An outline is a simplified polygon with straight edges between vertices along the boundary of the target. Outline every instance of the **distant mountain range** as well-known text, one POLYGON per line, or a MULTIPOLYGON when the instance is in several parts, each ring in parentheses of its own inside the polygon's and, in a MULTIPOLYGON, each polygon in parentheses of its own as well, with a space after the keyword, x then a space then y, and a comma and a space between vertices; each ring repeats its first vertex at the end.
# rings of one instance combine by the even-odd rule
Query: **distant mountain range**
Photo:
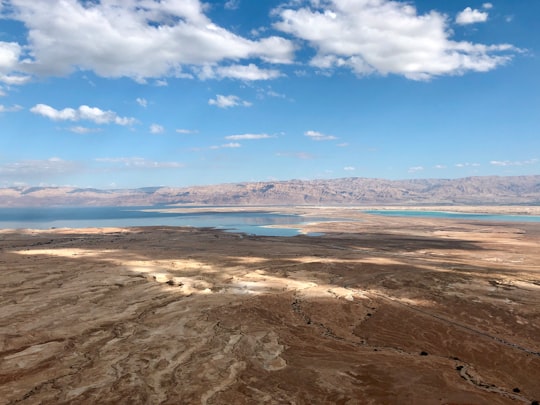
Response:
POLYGON ((506 177, 493 176, 452 179, 432 179, 392 180, 361 178, 348 178, 304 181, 296 180, 273 182, 252 182, 179 188, 163 187, 150 187, 134 189, 120 189, 108 190, 89 188, 61 187, 13 187, 0 189, 0 207, 56 206, 146 206, 167 204, 222 205, 432 205, 465 205, 540 204, 540 175, 506 177))

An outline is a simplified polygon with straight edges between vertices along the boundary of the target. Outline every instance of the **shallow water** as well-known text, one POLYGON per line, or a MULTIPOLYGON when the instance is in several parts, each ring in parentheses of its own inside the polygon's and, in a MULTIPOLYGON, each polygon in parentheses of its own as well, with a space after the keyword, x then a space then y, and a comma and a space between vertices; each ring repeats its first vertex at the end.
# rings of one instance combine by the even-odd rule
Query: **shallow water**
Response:
POLYGON ((490 221, 523 222, 540 222, 540 216, 518 215, 489 214, 473 213, 459 213, 455 212, 433 211, 405 210, 368 210, 363 212, 370 214, 389 216, 419 217, 434 218, 477 220, 490 221))
POLYGON ((229 231, 268 236, 293 236, 299 234, 299 227, 305 220, 299 215, 280 214, 265 212, 199 212, 175 213, 156 210, 156 207, 57 207, 49 208, 0 208, 0 229, 19 229, 23 228, 32 229, 108 227, 151 226, 177 226, 208 227, 222 229, 229 231), (281 225, 299 225, 292 228, 278 227, 281 225))

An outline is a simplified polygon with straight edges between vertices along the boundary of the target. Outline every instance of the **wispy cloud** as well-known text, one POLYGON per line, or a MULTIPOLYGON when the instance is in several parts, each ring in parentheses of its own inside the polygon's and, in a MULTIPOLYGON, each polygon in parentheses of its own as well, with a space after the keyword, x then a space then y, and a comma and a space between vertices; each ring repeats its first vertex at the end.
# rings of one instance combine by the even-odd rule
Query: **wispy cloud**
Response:
POLYGON ((149 130, 151 134, 160 134, 164 132, 165 132, 165 128, 162 125, 156 124, 155 123, 151 125, 149 130))
POLYGON ((40 115, 55 121, 75 121, 86 120, 91 121, 97 124, 108 124, 112 123, 123 126, 132 125, 137 122, 135 118, 121 117, 112 111, 105 111, 95 107, 91 107, 84 105, 80 106, 78 109, 70 108, 65 108, 61 110, 58 110, 46 104, 37 104, 29 110, 35 114, 40 115))
POLYGON ((417 166, 413 167, 410 167, 408 170, 409 173, 415 173, 420 172, 425 170, 423 166, 417 166))
POLYGON ((353 166, 347 166, 342 169, 345 171, 354 171, 357 169, 353 166))
POLYGON ((304 133, 304 135, 315 141, 325 141, 334 140, 338 139, 338 138, 332 135, 327 135, 317 131, 309 130, 304 133))
POLYGON ((148 104, 148 101, 144 98, 137 98, 136 100, 137 104, 138 104, 142 107, 146 108, 148 104))
POLYGON ((5 106, 0 104, 0 113, 11 112, 15 112, 19 111, 23 109, 23 107, 19 105, 14 105, 10 107, 5 106))
POLYGON ((455 164, 455 167, 459 168, 472 167, 478 167, 482 166, 478 163, 470 163, 466 162, 468 163, 459 163, 455 164))
POLYGON ((184 129, 176 129, 175 132, 181 134, 197 134, 199 132, 198 130, 184 129))
POLYGON ((264 134, 248 134, 230 135, 225 137, 225 139, 232 140, 252 140, 265 139, 274 138, 274 136, 266 134, 262 133, 264 134))
POLYGON ((228 143, 220 145, 215 145, 210 147, 210 149, 214 149, 233 148, 240 148, 241 146, 241 144, 236 142, 232 142, 228 143))
POLYGON ((234 95, 229 95, 227 96, 218 94, 215 99, 210 99, 208 102, 209 105, 213 105, 222 108, 229 108, 233 107, 240 106, 248 107, 252 105, 252 103, 245 101, 241 100, 238 96, 234 95))
POLYGON ((79 134, 85 134, 101 132, 103 130, 100 128, 92 128, 80 126, 73 126, 75 127, 71 127, 67 128, 68 131, 79 134))
POLYGON ((27 178, 45 178, 49 176, 73 172, 81 166, 78 163, 61 159, 57 157, 53 157, 43 160, 24 160, 17 162, 7 163, 0 165, 0 174, 3 177, 26 179, 27 178))
POLYGON ((279 152, 275 155, 279 157, 284 157, 293 158, 301 160, 310 160, 315 158, 316 157, 312 154, 307 152, 279 152))
POLYGON ((238 9, 240 4, 240 0, 227 0, 224 5, 224 8, 230 10, 234 10, 238 9))
POLYGON ((118 157, 116 158, 99 158, 95 159, 96 162, 113 164, 115 165, 119 165, 126 168, 137 169, 148 169, 179 168, 183 168, 185 165, 179 162, 173 162, 155 161, 140 157, 118 157))
POLYGON ((521 161, 502 161, 494 160, 490 161, 490 164, 496 166, 504 167, 511 166, 524 166, 538 164, 540 160, 536 158, 533 159, 532 159, 521 161))

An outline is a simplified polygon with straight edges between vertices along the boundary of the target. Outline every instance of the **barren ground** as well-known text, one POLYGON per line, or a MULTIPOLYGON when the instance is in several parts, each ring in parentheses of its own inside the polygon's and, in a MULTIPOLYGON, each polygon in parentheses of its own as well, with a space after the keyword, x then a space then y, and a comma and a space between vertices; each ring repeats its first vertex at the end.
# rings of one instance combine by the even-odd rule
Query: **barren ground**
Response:
POLYGON ((306 226, 305 232, 325 232, 324 236, 270 237, 248 236, 207 229, 152 227, 146 228, 27 231, 0 231, 0 404, 62 404, 67 403, 138 404, 527 404, 540 399, 540 223, 493 223, 371 216, 333 209, 317 210, 312 214, 356 217, 357 222, 344 221, 306 226))

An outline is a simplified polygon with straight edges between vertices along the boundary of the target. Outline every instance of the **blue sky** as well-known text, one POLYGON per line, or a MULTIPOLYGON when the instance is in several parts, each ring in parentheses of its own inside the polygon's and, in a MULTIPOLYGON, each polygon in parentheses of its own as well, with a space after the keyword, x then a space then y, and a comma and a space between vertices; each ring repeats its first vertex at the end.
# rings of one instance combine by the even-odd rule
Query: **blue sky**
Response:
POLYGON ((317 0, 211 0, 0 0, 0 187, 41 185, 113 188, 153 186, 183 186, 232 182, 351 177, 402 178, 451 178, 488 175, 540 174, 540 0, 461 1, 317 0))

